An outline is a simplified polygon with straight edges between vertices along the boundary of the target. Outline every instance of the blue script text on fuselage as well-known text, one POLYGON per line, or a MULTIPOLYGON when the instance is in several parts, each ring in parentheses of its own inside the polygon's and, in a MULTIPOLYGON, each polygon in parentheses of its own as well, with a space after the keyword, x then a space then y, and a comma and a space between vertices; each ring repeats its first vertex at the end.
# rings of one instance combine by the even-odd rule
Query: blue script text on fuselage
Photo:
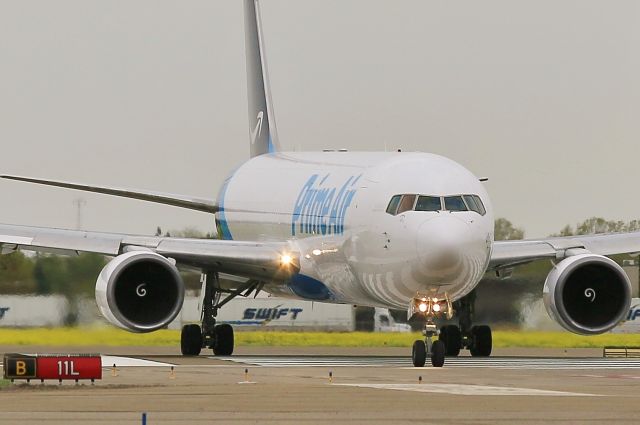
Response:
POLYGON ((291 230, 293 237, 297 234, 314 234, 323 235, 343 233, 346 213, 357 191, 356 184, 361 176, 351 176, 341 186, 325 185, 331 174, 326 175, 320 179, 318 174, 314 174, 305 183, 297 198, 292 215, 291 230))

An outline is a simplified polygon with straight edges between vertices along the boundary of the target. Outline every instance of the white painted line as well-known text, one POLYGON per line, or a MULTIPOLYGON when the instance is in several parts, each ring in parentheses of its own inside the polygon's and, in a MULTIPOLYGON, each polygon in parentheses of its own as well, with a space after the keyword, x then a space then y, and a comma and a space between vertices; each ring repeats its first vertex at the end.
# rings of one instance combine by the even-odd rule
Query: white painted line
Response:
POLYGON ((436 384, 432 383, 418 384, 365 384, 332 384, 332 385, 352 387, 382 389, 431 393, 441 393, 457 395, 478 396, 584 396, 588 397, 599 396, 594 394, 579 393, 512 387, 483 386, 479 385, 451 384, 436 384))
POLYGON ((230 365, 219 365, 199 364, 184 364, 180 365, 175 365, 176 368, 184 369, 191 368, 197 369, 206 368, 237 368, 241 366, 239 365, 234 364, 230 365))
POLYGON ((127 357, 102 355, 102 368, 111 367, 115 364, 117 368, 118 367, 167 367, 174 366, 173 364, 142 359, 127 357))

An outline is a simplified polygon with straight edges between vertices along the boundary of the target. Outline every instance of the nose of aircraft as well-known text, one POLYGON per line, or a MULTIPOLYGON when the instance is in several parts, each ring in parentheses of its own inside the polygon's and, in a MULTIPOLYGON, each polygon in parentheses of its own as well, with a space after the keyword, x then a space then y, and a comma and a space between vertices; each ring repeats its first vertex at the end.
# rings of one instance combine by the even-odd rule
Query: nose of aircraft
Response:
POLYGON ((441 273, 446 271, 450 271, 460 264, 464 258, 466 252, 470 249, 473 242, 470 226, 462 220, 455 217, 451 214, 445 212, 437 217, 427 220, 420 225, 416 237, 418 258, 427 270, 432 273, 441 273))

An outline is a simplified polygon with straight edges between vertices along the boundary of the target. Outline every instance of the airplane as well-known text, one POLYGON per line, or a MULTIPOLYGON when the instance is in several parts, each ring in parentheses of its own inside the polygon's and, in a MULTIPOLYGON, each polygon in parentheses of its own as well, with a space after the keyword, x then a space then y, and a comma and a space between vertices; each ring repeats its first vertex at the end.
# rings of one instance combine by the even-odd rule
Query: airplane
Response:
POLYGON ((607 333, 626 317, 631 303, 631 283, 622 268, 607 255, 640 252, 640 232, 516 241, 494 241, 494 215, 489 196, 479 177, 449 158, 422 152, 287 152, 280 149, 268 76, 259 0, 244 0, 245 44, 247 67, 250 157, 225 179, 216 200, 156 192, 5 175, 1 178, 149 201, 214 214, 219 238, 209 240, 102 233, 0 224, 0 250, 4 254, 20 249, 59 253, 93 252, 113 257, 96 279, 96 301, 103 316, 114 325, 132 332, 150 332, 166 327, 181 311, 185 288, 177 267, 197 268, 203 275, 201 324, 184 325, 181 334, 181 353, 188 356, 200 355, 202 348, 212 349, 215 355, 230 356, 234 349, 233 327, 216 323, 217 312, 231 299, 263 290, 273 295, 315 301, 407 310, 408 316, 424 320, 423 337, 412 345, 412 364, 422 368, 429 359, 433 367, 443 367, 446 356, 456 356, 465 348, 474 356, 490 356, 492 349, 491 327, 476 323, 474 316, 475 289, 487 271, 506 277, 515 267, 537 260, 552 260, 555 265, 543 285, 543 300, 551 317, 567 330, 582 335, 607 333), (459 325, 439 326, 440 320, 457 316, 459 325))

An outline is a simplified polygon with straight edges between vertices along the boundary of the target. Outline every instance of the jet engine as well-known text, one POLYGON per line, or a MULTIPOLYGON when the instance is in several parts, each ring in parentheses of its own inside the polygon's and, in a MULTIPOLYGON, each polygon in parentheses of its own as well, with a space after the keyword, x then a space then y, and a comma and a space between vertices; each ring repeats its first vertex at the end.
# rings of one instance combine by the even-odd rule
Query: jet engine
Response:
POLYGON ((622 268, 612 260, 606 257, 587 253, 569 257, 559 262, 548 275, 544 285, 543 298, 545 306, 549 315, 567 330, 579 334, 587 335, 600 334, 608 331, 617 325, 627 315, 631 300, 631 285, 628 277, 622 268))
POLYGON ((144 251, 133 251, 116 257, 107 264, 101 272, 97 280, 96 289, 96 300, 99 308, 104 317, 113 324, 121 328, 134 332, 150 332, 167 326, 178 314, 182 307, 184 299, 184 283, 175 265, 168 259, 156 253, 144 251))

